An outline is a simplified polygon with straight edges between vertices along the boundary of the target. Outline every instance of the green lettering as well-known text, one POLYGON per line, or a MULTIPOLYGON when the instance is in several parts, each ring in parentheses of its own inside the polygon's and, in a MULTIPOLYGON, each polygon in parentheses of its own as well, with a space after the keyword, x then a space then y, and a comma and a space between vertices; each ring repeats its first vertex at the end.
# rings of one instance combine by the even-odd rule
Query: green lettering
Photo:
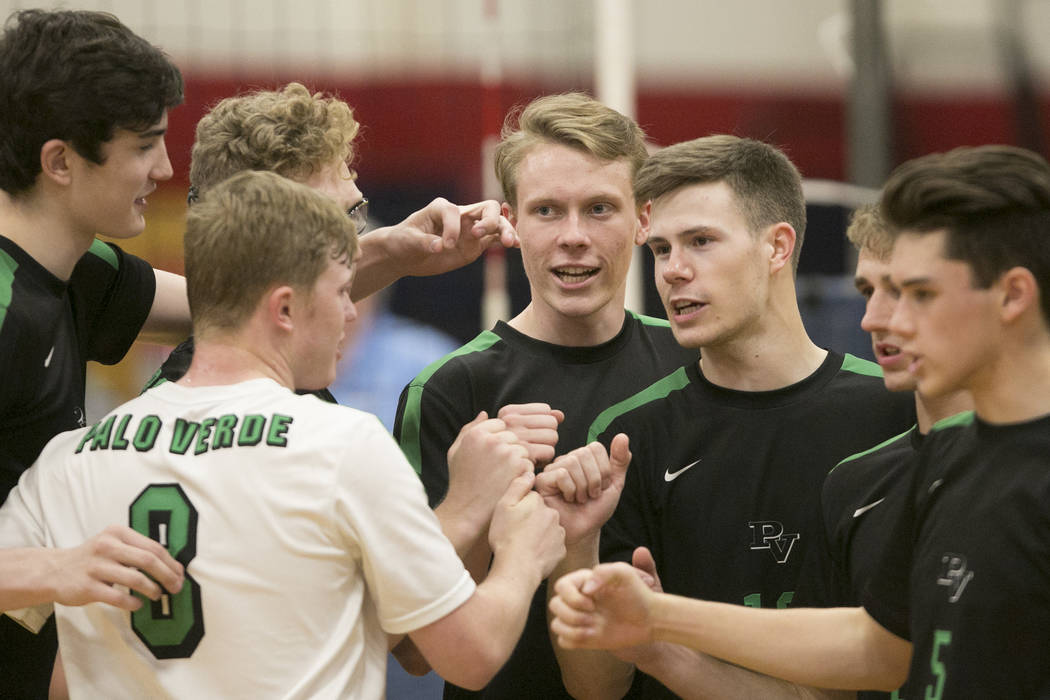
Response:
POLYGON ((211 435, 211 430, 216 421, 214 418, 206 418, 201 424, 200 428, 197 435, 197 439, 194 452, 197 455, 204 453, 208 448, 208 441, 211 435))
POLYGON ((161 426, 161 422, 158 416, 150 414, 144 417, 139 425, 133 440, 133 445, 137 451, 143 452, 152 449, 154 446, 161 426))
POLYGON ((215 427, 214 435, 211 442, 213 450, 232 447, 234 439, 234 432, 238 419, 236 415, 228 414, 220 417, 215 427))
POLYGON ((99 449, 108 449, 115 416, 111 415, 103 422, 99 426, 92 441, 90 449, 93 451, 99 449))
POLYGON ((252 446, 258 444, 261 440, 265 423, 265 419, 262 415, 254 414, 246 415, 238 437, 238 446, 252 446))
POLYGON ((925 700, 941 700, 945 682, 947 670, 944 663, 940 658, 942 649, 951 643, 951 631, 939 630, 934 630, 933 648, 930 661, 930 668, 936 679, 935 685, 927 685, 925 692, 925 700))
POLYGON ((129 444, 125 437, 125 433, 132 417, 132 414, 127 414, 121 417, 112 441, 112 449, 119 450, 125 450, 129 444))
POLYGON ((79 443, 75 451, 76 454, 81 453, 86 443, 92 440, 99 427, 98 423, 91 426, 86 432, 79 443))
POLYGON ((188 449, 200 425, 194 422, 189 422, 177 417, 175 424, 170 448, 170 452, 177 454, 184 455, 188 449))
POLYGON ((267 437, 267 445, 285 447, 287 444, 287 440, 284 436, 293 420, 292 417, 279 414, 274 414, 271 420, 271 424, 267 437))

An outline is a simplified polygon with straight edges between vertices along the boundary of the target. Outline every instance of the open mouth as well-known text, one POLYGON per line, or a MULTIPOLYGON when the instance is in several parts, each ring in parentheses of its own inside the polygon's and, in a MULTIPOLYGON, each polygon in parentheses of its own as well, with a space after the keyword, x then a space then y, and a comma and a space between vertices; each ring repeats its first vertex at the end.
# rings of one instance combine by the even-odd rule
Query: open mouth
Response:
POLYGON ((686 315, 701 309, 705 304, 700 302, 683 300, 672 303, 672 309, 675 315, 686 315))
POLYGON ((599 268, 587 267, 563 267, 552 270, 554 274, 563 282, 567 284, 576 284, 581 283, 594 276, 599 272, 599 268))

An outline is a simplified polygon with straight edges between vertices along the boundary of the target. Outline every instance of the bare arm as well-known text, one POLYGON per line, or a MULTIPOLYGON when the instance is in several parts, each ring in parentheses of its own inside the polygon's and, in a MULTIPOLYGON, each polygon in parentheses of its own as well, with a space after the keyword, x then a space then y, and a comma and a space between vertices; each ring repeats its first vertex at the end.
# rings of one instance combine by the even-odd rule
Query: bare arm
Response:
POLYGON ((161 586, 172 592, 180 591, 183 580, 183 567, 158 543, 124 526, 112 526, 79 546, 67 549, 45 548, 26 548, 0 550, 0 610, 11 610, 55 602, 71 606, 100 601, 127 610, 137 610, 141 605, 141 600, 114 586, 121 585, 139 592, 153 600, 158 600, 163 592, 161 586))
MULTIPOLYGON (((598 564, 598 549, 600 529, 616 508, 631 458, 628 437, 622 434, 613 439, 608 454, 600 443, 595 442, 567 453, 549 464, 537 479, 537 491, 544 496, 546 503, 559 512, 560 521, 566 529, 566 557, 557 565, 548 582, 548 602, 554 594, 554 583, 561 575, 582 567, 591 567, 598 564)), ((594 698, 621 698, 630 688, 634 674, 634 666, 605 651, 590 649, 568 649, 560 647, 552 637, 552 643, 562 674, 562 680, 569 693, 579 700, 594 698)))
POLYGON ((627 564, 606 564, 589 571, 576 571, 557 582, 557 595, 551 604, 556 620, 551 624, 560 644, 570 647, 615 649, 657 641, 680 644, 744 667, 799 684, 829 688, 894 690, 906 679, 911 653, 911 644, 887 631, 860 608, 769 610, 689 599, 675 595, 652 593, 627 564))
POLYGON ((137 339, 142 342, 172 345, 179 343, 191 334, 192 328, 186 291, 186 282, 183 276, 162 270, 154 269, 156 280, 156 291, 151 309, 137 339))
POLYGON ((499 504, 490 527, 490 544, 494 553, 493 565, 488 575, 468 601, 444 618, 410 633, 410 637, 436 672, 451 683, 470 689, 479 689, 485 686, 510 656, 523 630, 532 596, 541 581, 564 555, 564 532, 558 523, 557 513, 545 506, 539 496, 531 491, 534 475, 527 473, 515 479, 499 504))
POLYGON ((500 214, 500 204, 491 200, 459 207, 439 197, 397 225, 373 230, 360 239, 361 252, 351 294, 355 301, 366 297, 405 276, 429 276, 454 270, 477 259, 486 248, 501 244, 510 248, 518 243, 511 224, 500 214))

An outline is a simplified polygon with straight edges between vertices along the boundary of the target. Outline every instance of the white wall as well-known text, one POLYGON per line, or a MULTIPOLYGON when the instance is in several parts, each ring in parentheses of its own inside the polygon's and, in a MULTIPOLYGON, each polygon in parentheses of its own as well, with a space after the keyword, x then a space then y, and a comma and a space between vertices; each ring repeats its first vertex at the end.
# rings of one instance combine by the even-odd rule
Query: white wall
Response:
MULTIPOLYGON (((505 74, 543 78, 557 75, 590 76, 595 15, 594 0, 220 0, 86 0, 74 6, 112 11, 137 31, 168 50, 185 70, 212 69, 235 72, 284 67, 330 70, 349 80, 407 74, 478 75, 481 61, 496 48, 505 74), (486 31, 486 1, 498 9, 494 31, 486 31)), ((801 90, 841 85, 848 72, 849 0, 635 0, 640 83, 688 83, 698 86, 756 86, 791 83, 801 90)), ((885 12, 897 78, 901 85, 924 90, 992 90, 1001 82, 1004 71, 994 32, 1008 0, 885 0, 885 12)), ((1021 0, 1021 25, 1041 83, 1050 85, 1050 1, 1021 0)), ((0 0, 0 15, 35 3, 0 0)))

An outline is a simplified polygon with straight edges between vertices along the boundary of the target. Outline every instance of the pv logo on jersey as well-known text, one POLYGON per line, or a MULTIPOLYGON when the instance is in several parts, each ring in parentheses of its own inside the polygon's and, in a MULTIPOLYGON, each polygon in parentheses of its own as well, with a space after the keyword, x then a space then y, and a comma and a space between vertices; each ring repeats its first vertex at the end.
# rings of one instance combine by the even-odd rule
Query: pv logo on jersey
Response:
POLYGON ((800 537, 800 533, 785 533, 783 524, 777 521, 750 521, 748 524, 752 532, 751 550, 767 549, 778 563, 782 564, 786 563, 795 543, 800 537))
POLYGON ((946 552, 941 558, 941 571, 936 584, 948 587, 950 593, 949 602, 954 603, 958 601, 969 582, 974 578, 973 570, 968 570, 966 556, 946 552))

